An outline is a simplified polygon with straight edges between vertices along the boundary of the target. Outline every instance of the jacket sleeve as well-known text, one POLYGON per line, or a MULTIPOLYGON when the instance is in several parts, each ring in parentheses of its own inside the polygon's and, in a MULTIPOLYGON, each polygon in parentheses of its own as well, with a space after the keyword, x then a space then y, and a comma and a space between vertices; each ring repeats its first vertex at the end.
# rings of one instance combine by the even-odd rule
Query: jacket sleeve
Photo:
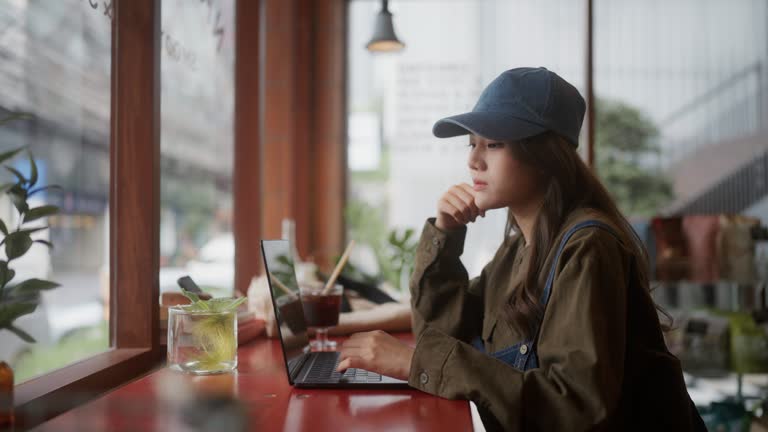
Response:
POLYGON ((479 277, 469 281, 467 272, 460 260, 466 233, 466 227, 451 231, 444 232, 434 226, 434 218, 430 218, 425 224, 417 250, 413 273, 410 281, 413 331, 417 336, 428 327, 438 330, 444 334, 467 342, 480 333, 483 320, 483 287, 486 277, 487 265, 479 277))
MULTIPOLYGON (((409 378, 410 385, 432 394, 451 399, 469 399, 491 413, 506 431, 525 430, 587 430, 604 423, 617 406, 621 390, 624 365, 628 255, 611 235, 595 228, 586 228, 575 234, 568 243, 558 263, 551 297, 544 315, 537 348, 539 368, 523 372, 477 350, 447 333, 441 328, 427 324, 417 342, 409 378)), ((497 325, 508 325, 500 320, 497 325)))

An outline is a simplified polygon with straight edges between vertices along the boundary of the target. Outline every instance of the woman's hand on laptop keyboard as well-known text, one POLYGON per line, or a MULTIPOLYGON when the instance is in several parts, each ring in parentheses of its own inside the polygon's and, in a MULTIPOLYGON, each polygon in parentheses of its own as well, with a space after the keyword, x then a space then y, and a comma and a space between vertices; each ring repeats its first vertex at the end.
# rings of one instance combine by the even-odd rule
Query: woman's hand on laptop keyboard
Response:
POLYGON ((408 380, 414 348, 383 331, 378 330, 369 332, 355 333, 342 344, 340 352, 340 361, 336 371, 343 372, 350 368, 359 368, 402 380, 408 380))

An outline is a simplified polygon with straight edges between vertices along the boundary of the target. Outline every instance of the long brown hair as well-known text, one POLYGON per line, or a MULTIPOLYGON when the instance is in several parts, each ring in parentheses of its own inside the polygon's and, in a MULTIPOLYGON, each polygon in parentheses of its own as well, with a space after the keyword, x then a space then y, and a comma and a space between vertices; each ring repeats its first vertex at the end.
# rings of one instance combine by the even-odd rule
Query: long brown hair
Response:
MULTIPOLYGON (((647 251, 607 190, 579 156, 572 144, 553 132, 546 132, 508 145, 516 159, 540 172, 544 187, 543 201, 532 230, 532 238, 527 240, 531 247, 529 265, 521 286, 516 287, 504 307, 505 314, 512 325, 526 335, 533 336, 533 324, 542 318, 543 310, 539 300, 542 288, 539 278, 544 270, 544 262, 568 216, 577 209, 586 208, 597 211, 619 230, 618 235, 623 245, 636 260, 636 275, 642 287, 649 287, 649 268, 647 251)), ((513 230, 520 232, 511 211, 508 216, 505 239, 509 239, 513 230)))

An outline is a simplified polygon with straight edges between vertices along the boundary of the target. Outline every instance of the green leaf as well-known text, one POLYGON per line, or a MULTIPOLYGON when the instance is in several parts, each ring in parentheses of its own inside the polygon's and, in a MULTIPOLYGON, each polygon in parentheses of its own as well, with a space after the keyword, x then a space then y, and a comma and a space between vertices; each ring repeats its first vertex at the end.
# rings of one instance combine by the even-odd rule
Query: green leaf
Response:
POLYGON ((49 249, 53 249, 54 248, 53 244, 49 241, 43 240, 34 240, 34 243, 40 243, 46 245, 49 249))
POLYGON ((0 305, 0 327, 7 327, 13 324, 14 320, 20 317, 34 312, 38 306, 39 298, 30 299, 11 300, 10 301, 4 300, 0 305))
POLYGON ((14 286, 7 288, 11 296, 22 296, 28 294, 38 293, 43 290, 48 290, 56 288, 60 286, 60 284, 50 281, 33 278, 24 281, 14 286))
POLYGON ((19 293, 11 291, 6 289, 3 294, 2 300, 4 303, 13 302, 13 303, 38 304, 41 302, 41 295, 39 291, 35 292, 30 291, 25 293, 19 293))
POLYGON ((198 295, 192 292, 188 291, 183 288, 180 288, 182 292, 182 294, 190 300, 193 304, 201 301, 198 295))
POLYGON ((192 301, 192 304, 186 306, 186 310, 198 312, 225 312, 234 310, 245 301, 247 300, 247 297, 237 298, 217 298, 209 300, 201 300, 198 295, 182 288, 180 288, 183 294, 192 301))
POLYGON ((12 270, 8 268, 8 264, 5 260, 0 260, 0 287, 4 287, 12 278, 11 274, 12 270))
POLYGON ((33 242, 28 233, 19 232, 15 232, 8 235, 5 239, 5 248, 8 261, 24 255, 29 249, 33 243, 33 242))
POLYGON ((230 309, 235 309, 238 307, 247 300, 247 297, 242 297, 240 298, 234 299, 232 303, 229 306, 230 309))
POLYGON ((21 233, 30 234, 44 230, 49 228, 49 226, 41 226, 39 227, 29 228, 21 230, 18 230, 17 233, 21 233))
POLYGON ((59 207, 54 205, 43 205, 45 206, 36 207, 28 210, 23 221, 28 222, 41 218, 57 214, 59 211, 59 207))
POLYGON ((29 113, 17 112, 13 113, 9 116, 2 119, 0 119, 0 125, 2 125, 18 119, 29 119, 33 118, 33 115, 29 113))
POLYGON ((35 161, 31 153, 32 152, 28 152, 28 158, 30 162, 30 186, 34 186, 37 183, 38 179, 38 169, 35 161))
POLYGON ((286 255, 279 255, 276 260, 280 264, 284 266, 290 267, 294 265, 293 260, 286 255))
POLYGON ((7 269, 4 274, 3 276, 4 280, 4 284, 3 286, 7 285, 10 281, 14 279, 16 273, 15 270, 11 269, 7 269))
POLYGON ((396 245, 397 243, 396 232, 397 231, 393 230, 391 231, 390 232, 388 238, 389 243, 393 245, 396 245))
POLYGON ((5 328, 18 336, 18 337, 28 343, 36 343, 36 340, 30 335, 21 329, 12 325, 10 325, 5 328))
POLYGON ((219 298, 208 300, 207 302, 211 308, 212 311, 219 312, 231 311, 235 309, 247 299, 245 296, 240 298, 219 298))
POLYGON ((0 219, 0 233, 1 231, 4 235, 8 235, 8 231, 6 226, 4 222, 0 219))
POLYGON ((19 184, 15 184, 8 193, 14 205, 21 214, 23 214, 27 212, 29 208, 27 202, 27 195, 26 190, 19 184))
POLYGON ((21 172, 11 166, 5 165, 5 168, 9 171, 15 176, 16 176, 18 180, 18 184, 21 184, 28 183, 28 179, 25 178, 21 173, 21 172))
POLYGON ((1 153, 0 154, 0 163, 1 163, 13 157, 19 153, 25 147, 21 147, 14 150, 9 151, 1 153))

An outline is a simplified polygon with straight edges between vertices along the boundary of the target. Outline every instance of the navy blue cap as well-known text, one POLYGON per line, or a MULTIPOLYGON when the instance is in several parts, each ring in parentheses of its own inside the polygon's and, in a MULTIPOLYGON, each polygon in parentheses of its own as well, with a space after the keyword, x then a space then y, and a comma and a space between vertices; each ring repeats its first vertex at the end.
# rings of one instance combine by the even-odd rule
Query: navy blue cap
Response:
POLYGON ((555 73, 541 67, 539 68, 516 68, 504 72, 487 86, 481 94, 477 103, 471 112, 444 118, 436 122, 433 128, 433 134, 439 138, 444 138, 470 134, 478 135, 488 139, 503 141, 516 141, 548 131, 556 132, 578 147, 578 138, 585 112, 586 104, 576 88, 555 73))

